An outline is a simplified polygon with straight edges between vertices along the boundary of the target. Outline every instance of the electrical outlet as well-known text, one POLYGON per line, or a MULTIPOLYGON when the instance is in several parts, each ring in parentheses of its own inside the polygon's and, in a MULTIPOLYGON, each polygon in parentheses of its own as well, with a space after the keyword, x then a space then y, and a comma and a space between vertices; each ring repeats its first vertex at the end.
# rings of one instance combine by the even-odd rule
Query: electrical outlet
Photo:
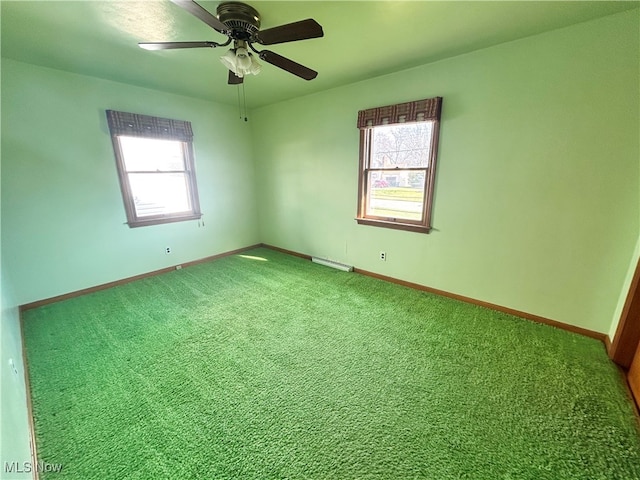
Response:
POLYGON ((165 253, 167 254, 171 254, 171 247, 166 247, 165 249, 165 253))
POLYGON ((18 371, 14 362, 12 358, 10 358, 9 361, 9 363, 11 370, 14 374, 14 375, 18 375, 18 371))
POLYGON ((384 251, 380 251, 379 256, 379 257, 381 261, 386 261, 386 252, 384 251))

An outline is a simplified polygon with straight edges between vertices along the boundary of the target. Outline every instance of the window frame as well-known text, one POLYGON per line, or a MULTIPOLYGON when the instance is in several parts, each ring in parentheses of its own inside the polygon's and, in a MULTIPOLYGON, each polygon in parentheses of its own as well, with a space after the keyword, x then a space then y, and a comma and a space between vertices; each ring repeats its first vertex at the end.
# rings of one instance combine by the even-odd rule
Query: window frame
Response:
POLYGON ((115 156, 117 171, 127 219, 127 224, 132 228, 200 219, 202 215, 200 208, 195 169, 195 163, 190 122, 137 114, 107 110, 107 117, 115 156), (129 174, 143 173, 163 175, 169 173, 183 173, 186 177, 187 194, 190 207, 190 211, 141 216, 137 215, 133 192, 129 179, 129 174), (184 170, 174 171, 129 171, 126 166, 125 159, 120 140, 122 136, 143 138, 151 140, 166 140, 180 142, 184 163, 184 170))
POLYGON ((440 125, 442 96, 426 99, 363 110, 358 113, 358 127, 360 131, 359 166, 357 223, 362 225, 375 226, 422 233, 429 233, 432 229, 432 215, 440 125), (402 219, 381 216, 367 215, 367 201, 370 197, 371 186, 369 180, 371 171, 391 171, 394 170, 402 171, 409 170, 416 170, 425 171, 425 177, 422 215, 420 220, 402 219), (387 168, 371 168, 372 137, 375 127, 421 122, 433 122, 428 163, 427 167, 387 168))

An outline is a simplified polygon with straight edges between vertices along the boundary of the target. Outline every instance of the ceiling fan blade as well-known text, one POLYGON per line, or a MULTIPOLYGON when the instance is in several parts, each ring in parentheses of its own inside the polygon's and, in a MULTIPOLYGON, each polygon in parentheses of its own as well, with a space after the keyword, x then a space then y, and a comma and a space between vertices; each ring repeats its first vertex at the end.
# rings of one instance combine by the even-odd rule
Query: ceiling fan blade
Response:
POLYGON ((195 42, 143 42, 137 44, 142 48, 148 50, 182 49, 185 48, 200 48, 207 47, 214 48, 220 45, 216 43, 208 41, 203 41, 199 42, 197 41, 195 42))
POLYGON ((312 80, 319 74, 317 72, 271 51, 265 50, 260 52, 259 53, 259 57, 266 62, 278 67, 302 78, 306 80, 312 80))
POLYGON ((258 40, 257 42, 264 45, 270 45, 314 38, 323 37, 324 33, 321 25, 319 25, 313 18, 283 25, 258 32, 257 36, 258 40))
POLYGON ((229 69, 228 84, 231 85, 235 85, 242 84, 243 82, 243 77, 238 77, 235 73, 230 70, 229 69))
POLYGON ((218 31, 223 32, 227 31, 228 27, 223 24, 218 18, 206 10, 194 1, 190 0, 170 0, 175 4, 186 10, 190 13, 195 16, 208 25, 218 31))

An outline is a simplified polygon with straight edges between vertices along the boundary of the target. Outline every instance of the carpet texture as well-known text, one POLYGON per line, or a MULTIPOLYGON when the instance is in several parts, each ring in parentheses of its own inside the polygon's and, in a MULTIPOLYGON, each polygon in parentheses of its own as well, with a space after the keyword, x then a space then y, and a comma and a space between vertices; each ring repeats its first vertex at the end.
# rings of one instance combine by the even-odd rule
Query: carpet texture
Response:
POLYGON ((640 438, 638 426, 623 380, 598 341, 468 304, 354 274, 341 272, 268 249, 259 249, 24 312, 24 330, 40 461, 64 465, 60 473, 42 474, 43 479, 453 479, 640 479, 640 438))

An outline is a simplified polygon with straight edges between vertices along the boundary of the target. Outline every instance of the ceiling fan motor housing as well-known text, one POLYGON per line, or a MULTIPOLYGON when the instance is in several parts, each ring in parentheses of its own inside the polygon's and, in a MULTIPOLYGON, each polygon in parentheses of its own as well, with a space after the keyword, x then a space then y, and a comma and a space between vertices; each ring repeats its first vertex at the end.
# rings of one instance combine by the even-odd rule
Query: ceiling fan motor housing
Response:
POLYGON ((260 17, 258 12, 252 7, 246 4, 239 2, 224 2, 217 6, 217 17, 224 25, 228 27, 231 32, 230 36, 235 40, 250 40, 258 33, 260 26, 260 17))

